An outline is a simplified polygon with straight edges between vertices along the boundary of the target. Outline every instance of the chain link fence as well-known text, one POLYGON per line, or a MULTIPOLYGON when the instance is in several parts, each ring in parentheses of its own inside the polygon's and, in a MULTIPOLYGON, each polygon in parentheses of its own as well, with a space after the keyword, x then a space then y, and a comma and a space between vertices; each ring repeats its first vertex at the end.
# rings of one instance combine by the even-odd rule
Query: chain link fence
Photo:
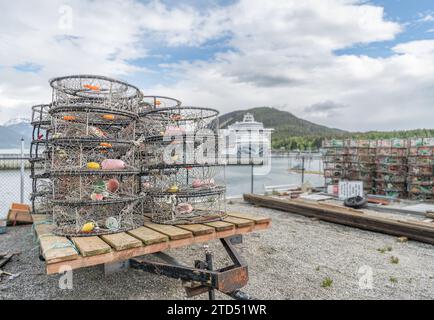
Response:
POLYGON ((7 216, 9 208, 13 202, 30 204, 31 202, 30 198, 32 191, 32 181, 30 177, 30 168, 29 157, 28 155, 14 154, 2 154, 0 157, 0 219, 5 219, 7 216))

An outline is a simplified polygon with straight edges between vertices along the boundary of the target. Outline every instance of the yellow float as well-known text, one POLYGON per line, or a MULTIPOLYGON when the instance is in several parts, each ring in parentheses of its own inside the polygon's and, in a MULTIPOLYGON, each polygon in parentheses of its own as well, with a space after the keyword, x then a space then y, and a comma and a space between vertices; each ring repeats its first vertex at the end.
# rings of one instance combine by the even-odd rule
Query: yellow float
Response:
POLYGON ((92 232, 95 228, 95 224, 93 222, 89 222, 89 223, 84 224, 81 230, 84 233, 88 233, 92 232))
POLYGON ((91 170, 97 170, 101 168, 99 163, 94 162, 91 162, 87 163, 87 168, 91 170))
POLYGON ((175 193, 179 191, 179 187, 176 185, 171 186, 168 190, 168 192, 173 193, 175 193))

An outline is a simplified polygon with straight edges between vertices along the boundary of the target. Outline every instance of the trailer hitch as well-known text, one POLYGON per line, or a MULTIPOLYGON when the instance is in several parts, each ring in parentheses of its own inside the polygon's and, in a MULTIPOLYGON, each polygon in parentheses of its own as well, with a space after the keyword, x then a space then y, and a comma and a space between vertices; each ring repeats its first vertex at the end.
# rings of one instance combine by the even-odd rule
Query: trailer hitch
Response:
POLYGON ((158 257, 162 262, 157 262, 144 258, 136 258, 130 259, 130 267, 151 273, 165 276, 176 279, 181 279, 188 297, 191 297, 208 292, 210 301, 215 299, 215 289, 236 299, 247 300, 251 299, 250 296, 239 290, 247 284, 248 280, 248 266, 236 251, 229 238, 222 238, 220 240, 224 248, 234 264, 214 271, 212 253, 206 248, 205 261, 196 260, 193 268, 179 264, 173 257, 161 252, 152 255, 158 257))

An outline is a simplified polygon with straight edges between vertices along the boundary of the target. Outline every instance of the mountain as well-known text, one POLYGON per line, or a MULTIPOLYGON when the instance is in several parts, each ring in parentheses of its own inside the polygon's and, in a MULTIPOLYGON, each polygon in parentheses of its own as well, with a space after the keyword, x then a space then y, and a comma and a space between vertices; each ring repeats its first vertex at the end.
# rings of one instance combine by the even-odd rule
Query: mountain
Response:
POLYGON ((275 129, 272 137, 289 136, 287 135, 298 136, 321 135, 338 135, 346 133, 346 131, 334 128, 330 128, 325 126, 316 124, 299 118, 295 116, 291 113, 286 111, 282 111, 275 108, 267 107, 259 107, 246 110, 241 110, 230 112, 219 117, 220 128, 224 128, 238 121, 242 121, 244 114, 248 112, 254 115, 255 120, 263 123, 265 127, 275 129))
POLYGON ((426 137, 434 137, 434 129, 421 129, 393 131, 350 132, 313 123, 299 118, 288 112, 269 107, 261 107, 245 110, 234 111, 219 117, 220 128, 225 128, 237 121, 242 121, 244 114, 248 112, 253 114, 256 121, 262 122, 266 128, 274 128, 275 130, 272 135, 272 149, 298 150, 315 149, 321 148, 322 143, 325 138, 344 138, 367 139, 380 139, 403 138, 426 137))
POLYGON ((5 149, 20 148, 21 144, 21 140, 22 136, 25 140, 25 144, 27 148, 30 144, 32 132, 32 127, 29 120, 24 118, 19 118, 17 119, 13 119, 0 126, 0 149, 5 149))

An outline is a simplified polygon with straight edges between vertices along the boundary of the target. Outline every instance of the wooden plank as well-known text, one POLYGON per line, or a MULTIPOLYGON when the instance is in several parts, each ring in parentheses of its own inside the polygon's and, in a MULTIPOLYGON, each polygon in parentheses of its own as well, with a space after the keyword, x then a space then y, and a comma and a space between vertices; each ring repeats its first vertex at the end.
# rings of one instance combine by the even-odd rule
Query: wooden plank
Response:
POLYGON ((309 217, 314 217, 324 221, 355 227, 362 229, 388 234, 400 237, 404 236, 411 239, 432 244, 434 244, 434 228, 432 224, 419 222, 420 223, 412 223, 400 221, 395 219, 378 216, 370 212, 357 210, 352 210, 337 206, 306 203, 299 201, 276 198, 251 194, 245 194, 244 199, 249 202, 263 206, 309 217))
POLYGON ((70 241, 65 237, 56 236, 52 235, 45 235, 40 237, 39 238, 40 246, 42 255, 45 259, 47 263, 53 262, 66 261, 71 261, 77 259, 79 255, 72 245, 71 241, 70 241))
POLYGON ((29 211, 25 210, 15 209, 9 209, 8 213, 7 220, 10 224, 14 224, 20 223, 25 224, 29 224, 33 223, 33 220, 29 211))
POLYGON ((213 227, 204 225, 202 224, 191 224, 189 225, 177 225, 177 227, 190 231, 195 235, 193 236, 199 236, 212 233, 216 231, 215 230, 213 227))
POLYGON ((31 209, 29 205, 20 203, 12 203, 10 209, 15 210, 21 210, 29 212, 31 212, 31 209))
POLYGON ((39 214, 34 214, 31 216, 34 223, 37 222, 45 221, 49 221, 50 218, 51 220, 51 215, 39 214))
POLYGON ((34 215, 31 219, 40 222, 34 225, 34 229, 39 242, 41 253, 47 263, 55 262, 68 261, 76 259, 79 257, 77 250, 75 250, 73 243, 67 238, 54 235, 53 232, 54 226, 50 223, 43 223, 46 219, 45 215, 34 215))
POLYGON ((126 232, 136 238, 142 241, 145 245, 149 245, 168 241, 169 239, 170 238, 166 235, 160 233, 151 229, 145 227, 141 227, 136 229, 126 232))
POLYGON ((234 224, 238 228, 253 226, 255 223, 254 221, 236 217, 228 216, 222 221, 228 222, 234 224))
POLYGON ((42 223, 34 226, 35 231, 38 237, 49 234, 54 235, 53 233, 54 227, 52 224, 42 224, 42 223))
POLYGON ((71 239, 75 245, 79 250, 82 256, 86 257, 91 256, 97 255, 109 252, 111 251, 111 247, 97 236, 93 236, 89 237, 75 237, 71 238, 71 239))
POLYGON ((216 222, 211 222, 205 223, 203 224, 214 228, 218 232, 231 230, 235 229, 235 225, 234 224, 222 221, 214 221, 216 222))
POLYGON ((264 230, 268 228, 270 224, 261 224, 240 228, 233 228, 230 230, 203 235, 202 236, 185 238, 177 240, 167 241, 130 249, 119 251, 112 251, 105 254, 89 257, 80 257, 75 260, 66 262, 58 261, 52 263, 48 263, 46 267, 47 274, 52 274, 59 273, 61 269, 64 265, 67 265, 73 269, 75 269, 107 263, 111 263, 124 260, 143 255, 181 247, 193 244, 205 243, 217 239, 237 235, 245 234, 249 232, 264 230))
POLYGON ((142 246, 142 241, 139 240, 124 232, 120 233, 118 233, 107 235, 105 235, 99 236, 107 243, 118 251, 142 246))
POLYGON ((249 214, 245 213, 233 212, 229 212, 228 215, 233 217, 240 218, 241 218, 254 221, 256 224, 265 223, 269 223, 271 220, 271 218, 263 216, 249 214))
POLYGON ((171 240, 176 240, 185 238, 194 237, 193 236, 192 232, 183 229, 170 225, 157 224, 153 223, 147 223, 149 222, 145 223, 145 227, 147 227, 163 234, 167 235, 170 239, 171 240))

